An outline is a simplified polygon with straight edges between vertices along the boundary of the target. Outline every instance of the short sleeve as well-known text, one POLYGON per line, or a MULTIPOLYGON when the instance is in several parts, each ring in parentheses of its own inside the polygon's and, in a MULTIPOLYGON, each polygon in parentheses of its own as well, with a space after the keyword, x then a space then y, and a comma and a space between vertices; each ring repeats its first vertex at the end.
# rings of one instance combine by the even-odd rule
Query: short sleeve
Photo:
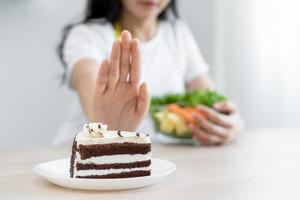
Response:
POLYGON ((63 52, 63 58, 67 68, 67 72, 66 77, 68 82, 69 82, 71 74, 75 64, 79 61, 84 58, 90 58, 94 59, 98 61, 101 54, 101 53, 100 49, 95 45, 100 42, 99 41, 95 41, 95 37, 87 25, 79 25, 71 29, 67 36, 67 38, 64 45, 63 52))
POLYGON ((203 57, 200 50, 197 45, 197 43, 189 28, 184 22, 178 20, 177 24, 178 36, 182 41, 182 53, 184 54, 185 68, 185 72, 184 76, 185 82, 187 82, 191 81, 201 74, 204 74, 208 72, 208 66, 203 57))

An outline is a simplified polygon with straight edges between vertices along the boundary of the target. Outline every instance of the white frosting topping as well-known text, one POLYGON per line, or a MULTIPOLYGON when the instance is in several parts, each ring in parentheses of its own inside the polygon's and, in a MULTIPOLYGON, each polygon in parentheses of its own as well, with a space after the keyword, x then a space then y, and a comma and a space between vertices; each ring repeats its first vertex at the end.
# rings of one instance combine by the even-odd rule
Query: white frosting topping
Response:
POLYGON ((134 143, 150 143, 150 135, 141 133, 124 131, 114 130, 107 130, 107 125, 104 125, 100 123, 88 123, 84 125, 83 130, 82 132, 78 133, 76 137, 77 145, 81 144, 85 145, 94 144, 100 144, 119 143, 131 142, 134 143))
POLYGON ((103 135, 107 130, 107 125, 101 124, 102 123, 98 123, 92 122, 94 123, 86 123, 83 127, 83 131, 87 137, 97 138, 102 137, 103 137, 103 135))
POLYGON ((96 164, 100 164, 125 163, 130 163, 137 162, 146 161, 151 159, 151 152, 150 152, 146 154, 132 154, 134 155, 127 154, 123 154, 113 155, 103 156, 93 157, 83 160, 80 159, 80 155, 79 152, 76 152, 76 163, 88 164, 92 163, 96 164))

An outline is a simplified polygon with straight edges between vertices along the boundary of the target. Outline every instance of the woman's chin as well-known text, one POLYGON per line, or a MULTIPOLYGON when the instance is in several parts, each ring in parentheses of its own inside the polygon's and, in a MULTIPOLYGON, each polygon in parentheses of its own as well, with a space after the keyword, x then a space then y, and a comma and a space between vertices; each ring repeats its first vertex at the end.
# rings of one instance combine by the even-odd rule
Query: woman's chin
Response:
POLYGON ((145 20, 152 19, 156 19, 158 15, 158 13, 156 12, 151 11, 147 11, 147 12, 140 13, 142 14, 138 17, 141 19, 145 20))

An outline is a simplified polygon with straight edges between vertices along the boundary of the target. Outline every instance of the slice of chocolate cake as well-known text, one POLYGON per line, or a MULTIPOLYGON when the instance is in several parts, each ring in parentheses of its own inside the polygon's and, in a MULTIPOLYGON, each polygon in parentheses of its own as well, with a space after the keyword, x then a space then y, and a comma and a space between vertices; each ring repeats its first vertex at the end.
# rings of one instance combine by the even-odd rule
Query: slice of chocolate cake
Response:
POLYGON ((89 123, 84 125, 83 131, 77 134, 73 143, 70 167, 70 176, 74 178, 123 178, 132 177, 149 176, 151 173, 151 145, 150 136, 146 134, 122 131, 108 131, 107 126, 99 123, 89 123))

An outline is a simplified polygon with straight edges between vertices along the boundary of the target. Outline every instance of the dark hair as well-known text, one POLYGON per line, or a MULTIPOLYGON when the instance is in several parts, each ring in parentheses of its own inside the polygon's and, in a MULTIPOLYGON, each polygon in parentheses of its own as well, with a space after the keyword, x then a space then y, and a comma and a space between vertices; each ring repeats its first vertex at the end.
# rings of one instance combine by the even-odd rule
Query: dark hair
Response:
MULTIPOLYGON (((66 39, 67 39, 69 31, 75 26, 79 24, 85 23, 89 23, 94 20, 97 19, 104 19, 109 22, 113 24, 119 19, 123 10, 123 8, 121 0, 88 0, 85 13, 84 19, 80 22, 75 23, 71 24, 65 26, 63 30, 62 39, 57 48, 57 52, 60 59, 64 67, 64 71, 65 71, 62 78, 63 82, 65 81, 66 77, 66 64, 63 58, 64 57, 63 52, 64 44, 66 39)), ((158 17, 159 20, 165 20, 169 19, 170 15, 174 15, 172 16, 176 18, 178 17, 178 13, 176 0, 171 0, 169 4, 165 9, 158 17)))

